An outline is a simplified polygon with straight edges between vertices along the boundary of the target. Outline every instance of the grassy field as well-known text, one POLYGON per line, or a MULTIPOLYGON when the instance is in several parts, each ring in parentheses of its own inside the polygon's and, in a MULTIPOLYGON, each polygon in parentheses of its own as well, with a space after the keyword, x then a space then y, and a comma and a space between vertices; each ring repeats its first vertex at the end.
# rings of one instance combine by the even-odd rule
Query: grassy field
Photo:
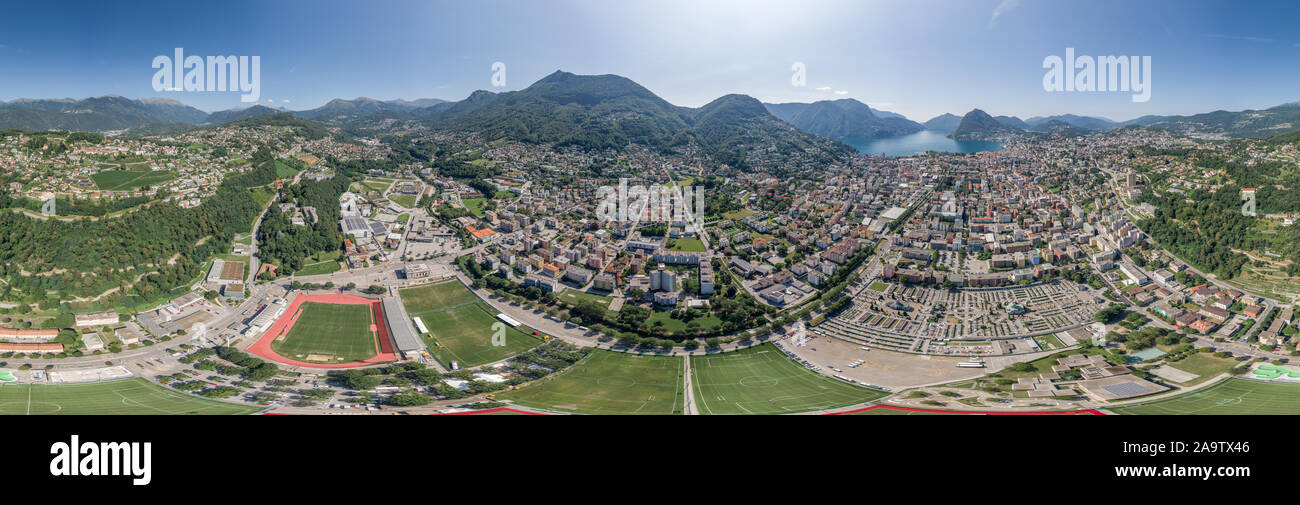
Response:
POLYGON ((419 313, 477 301, 479 299, 458 281, 455 279, 417 287, 403 288, 399 292, 408 313, 413 315, 419 313))
POLYGON ((737 210, 724 213, 722 217, 735 221, 739 221, 744 219, 756 213, 756 212, 747 208, 737 210))
POLYGON ((276 178, 284 179, 293 178, 299 171, 277 159, 274 163, 274 169, 276 178))
POLYGON ((607 309, 612 301, 612 297, 587 292, 574 289, 567 289, 559 295, 560 299, 570 303, 578 303, 586 300, 593 301, 603 308, 607 309))
POLYGON ((1152 402, 1108 408, 1117 414, 1138 415, 1283 415, 1300 413, 1300 384, 1276 383, 1237 378, 1230 378, 1213 385, 1188 393, 1152 402))
MULTIPOLYGON (((647 320, 647 325, 651 327, 655 326, 657 322, 661 322, 664 329, 670 333, 674 333, 684 331, 688 329, 688 323, 671 317, 671 311, 662 310, 655 310, 647 320)), ((705 330, 709 330, 722 326, 722 320, 714 315, 709 315, 694 319, 693 322, 698 322, 698 327, 705 330)))
POLYGON ((674 251, 693 252, 705 252, 706 249, 703 243, 700 239, 691 237, 682 237, 674 239, 670 239, 671 246, 668 249, 674 251))
POLYGON ((594 414, 618 414, 665 415, 682 413, 684 403, 683 384, 683 357, 642 356, 595 349, 591 355, 557 375, 521 389, 499 394, 497 398, 510 400, 523 406, 554 411, 594 414))
POLYGON ((335 251, 323 252, 315 254, 306 258, 302 269, 293 274, 301 276, 326 274, 336 272, 342 269, 339 259, 342 255, 342 251, 335 251))
POLYGON ((327 274, 336 272, 342 269, 340 263, 336 260, 325 261, 307 264, 303 266, 302 270, 295 272, 295 275, 301 276, 305 276, 327 274))
POLYGON ((361 182, 365 187, 371 190, 381 193, 381 194, 391 186, 392 181, 368 179, 361 182))
POLYGON ((404 289, 400 293, 408 314, 411 318, 419 317, 431 333, 423 335, 430 353, 446 366, 453 360, 465 368, 498 361, 535 347, 542 341, 525 327, 513 328, 505 326, 504 345, 493 345, 494 328, 500 321, 494 316, 498 313, 457 281, 453 280, 436 284, 404 289))
POLYGON ((419 196, 417 195, 412 195, 394 192, 388 195, 389 200, 401 207, 409 209, 415 207, 419 196))
POLYGON ((165 182, 174 179, 175 175, 172 171, 166 170, 155 171, 151 170, 113 170, 96 173, 90 176, 100 190, 111 191, 118 191, 131 190, 145 186, 149 186, 165 182))
POLYGON ((843 415, 962 415, 957 413, 931 412, 883 408, 875 408, 873 409, 845 414, 843 415))
POLYGON ((306 359, 311 355, 327 355, 333 358, 330 362, 344 363, 364 360, 377 355, 375 336, 370 327, 373 322, 373 313, 370 305, 331 304, 311 302, 304 302, 301 307, 302 313, 283 340, 272 341, 272 348, 279 354, 288 358, 306 361, 319 361, 306 359))
POLYGON ((1173 368, 1200 376, 1185 383, 1178 383, 1184 386, 1194 385, 1214 378, 1223 373, 1227 372, 1241 363, 1231 358, 1218 358, 1209 353, 1195 353, 1179 361, 1167 364, 1173 368))
POLYGON ((167 389, 139 378, 132 378, 107 382, 79 384, 44 385, 0 385, 0 415, 168 415, 191 414, 217 415, 252 414, 260 408, 207 399, 167 389))
POLYGON ((497 312, 484 303, 478 302, 449 309, 409 314, 413 317, 420 317, 431 333, 425 336, 427 347, 442 363, 449 365, 451 361, 456 361, 463 367, 470 367, 498 361, 523 352, 540 344, 541 340, 530 331, 526 332, 504 325, 504 345, 499 346, 493 345, 494 326, 501 322, 494 316, 497 312))
POLYGON ((871 401, 887 396, 886 392, 845 383, 813 372, 799 365, 774 346, 767 344, 726 353, 691 357, 692 384, 697 408, 701 414, 777 414, 829 409, 871 401))
POLYGON ((467 210, 478 217, 482 217, 484 214, 484 205, 487 200, 486 198, 472 198, 468 199, 464 199, 462 202, 467 210))
POLYGON ((252 197, 259 207, 265 207, 270 200, 274 197, 275 193, 265 188, 259 187, 251 189, 250 190, 252 197))

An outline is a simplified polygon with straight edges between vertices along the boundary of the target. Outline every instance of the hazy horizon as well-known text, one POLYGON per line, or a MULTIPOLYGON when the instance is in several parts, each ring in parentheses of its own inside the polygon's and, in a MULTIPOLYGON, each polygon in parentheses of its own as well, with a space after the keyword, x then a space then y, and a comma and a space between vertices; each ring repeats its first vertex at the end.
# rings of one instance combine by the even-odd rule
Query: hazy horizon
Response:
POLYGON ((578 0, 545 3, 501 0, 472 3, 397 1, 363 4, 336 2, 238 2, 197 5, 162 3, 139 9, 93 3, 13 6, 0 26, 0 99, 86 97, 115 94, 131 98, 168 98, 211 112, 245 106, 234 92, 154 92, 150 60, 180 47, 189 55, 256 55, 261 57, 261 105, 298 111, 316 108, 336 98, 461 100, 477 89, 513 92, 559 69, 579 74, 616 74, 632 79, 674 105, 697 107, 727 93, 743 93, 770 104, 850 98, 921 122, 946 112, 960 116, 973 109, 1023 118, 1068 114, 1101 117, 1120 122, 1148 115, 1186 115, 1222 110, 1263 109, 1300 100, 1291 83, 1300 80, 1300 37, 1291 27, 1300 19, 1300 4, 1160 1, 1138 4, 1107 0, 1083 5, 1013 0, 878 2, 823 1, 803 2, 601 2, 578 0), (1150 56, 1153 63, 1151 101, 1135 104, 1129 92, 1047 92, 1042 88, 1044 57, 1063 55, 1068 47, 1080 55, 1150 56), (492 63, 506 63, 507 85, 494 88, 492 63), (792 66, 799 61, 806 69, 804 87, 792 85, 792 66))

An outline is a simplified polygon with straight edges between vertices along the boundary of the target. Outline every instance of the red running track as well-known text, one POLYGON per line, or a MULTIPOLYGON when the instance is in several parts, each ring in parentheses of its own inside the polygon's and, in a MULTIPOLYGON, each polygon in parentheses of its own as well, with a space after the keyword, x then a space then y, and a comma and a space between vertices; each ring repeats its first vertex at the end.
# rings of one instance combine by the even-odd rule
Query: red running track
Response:
POLYGON ((1076 414, 1105 415, 1103 412, 1093 409, 1062 411, 1034 411, 1012 412, 998 412, 964 411, 944 410, 926 409, 903 407, 888 405, 873 405, 868 407, 842 412, 833 412, 826 415, 839 415, 852 414, 877 409, 882 409, 911 412, 945 414, 966 415, 1067 415, 1076 414))
POLYGON ((309 368, 330 369, 357 368, 382 363, 398 361, 383 315, 382 305, 380 301, 352 295, 336 294, 298 294, 285 311, 259 339, 246 350, 250 353, 280 363, 309 368), (296 321, 299 309, 304 302, 356 305, 371 305, 373 312, 377 331, 376 336, 379 342, 379 353, 374 357, 362 361, 346 363, 314 363, 295 360, 280 355, 272 349, 271 344, 277 336, 287 333, 296 321))

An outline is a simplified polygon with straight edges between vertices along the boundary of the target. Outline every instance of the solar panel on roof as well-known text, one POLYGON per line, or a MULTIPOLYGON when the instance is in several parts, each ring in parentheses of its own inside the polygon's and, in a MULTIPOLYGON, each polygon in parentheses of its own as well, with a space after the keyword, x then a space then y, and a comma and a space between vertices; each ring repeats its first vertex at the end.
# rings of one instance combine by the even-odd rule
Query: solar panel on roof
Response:
POLYGON ((1128 396, 1139 395, 1147 392, 1148 388, 1140 384, 1130 382, 1121 383, 1102 387, 1105 390, 1117 396, 1128 396))

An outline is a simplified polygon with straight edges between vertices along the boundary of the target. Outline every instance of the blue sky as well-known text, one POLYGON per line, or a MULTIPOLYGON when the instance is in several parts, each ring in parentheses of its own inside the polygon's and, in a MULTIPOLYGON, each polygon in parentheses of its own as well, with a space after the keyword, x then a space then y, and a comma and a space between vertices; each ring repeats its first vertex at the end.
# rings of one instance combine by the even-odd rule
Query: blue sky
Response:
POLYGON ((1300 100, 1300 2, 1096 1, 1011 0, 805 1, 775 2, 730 0, 610 1, 270 1, 258 2, 28 2, 7 6, 0 28, 0 100, 23 97, 164 96, 210 111, 240 106, 238 93, 154 92, 152 59, 182 46, 188 55, 261 55, 262 102, 297 110, 312 108, 338 97, 462 99, 475 89, 516 90, 558 69, 584 74, 613 73, 628 76, 674 104, 696 107, 726 93, 745 93, 765 101, 808 101, 849 97, 922 121, 943 112, 962 114, 976 106, 996 115, 1088 114, 1123 120, 1149 114, 1178 114, 1265 107, 1300 100), (1067 46, 1080 55, 1152 56, 1152 95, 1147 103, 1132 103, 1129 93, 1048 93, 1042 87, 1044 57, 1064 54, 1067 46), (493 88, 491 65, 498 60, 507 64, 506 87, 493 88), (808 74, 804 88, 791 85, 791 64, 803 62, 808 74))

